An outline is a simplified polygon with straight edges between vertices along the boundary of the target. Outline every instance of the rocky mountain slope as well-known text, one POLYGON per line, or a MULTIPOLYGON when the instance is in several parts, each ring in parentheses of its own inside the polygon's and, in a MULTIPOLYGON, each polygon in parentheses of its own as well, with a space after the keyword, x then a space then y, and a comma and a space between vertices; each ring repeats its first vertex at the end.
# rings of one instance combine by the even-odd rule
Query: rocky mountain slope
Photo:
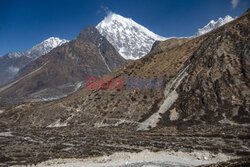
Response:
POLYGON ((129 18, 124 17, 114 13, 111 13, 107 16, 106 16, 104 20, 99 23, 96 27, 104 37, 108 38, 107 39, 115 48, 120 54, 122 56, 126 59, 138 59, 147 54, 150 50, 153 44, 156 40, 161 41, 163 41, 167 39, 156 34, 129 18))
POLYGON ((95 27, 91 26, 82 31, 77 38, 61 46, 54 49, 50 52, 40 57, 22 69, 18 77, 13 81, 0 87, 0 92, 2 99, 14 98, 34 98, 63 96, 77 89, 86 82, 86 77, 100 77, 104 74, 118 67, 126 62, 113 47, 98 31, 95 27))
POLYGON ((193 38, 173 38, 163 41, 156 41, 153 45, 151 49, 150 54, 157 54, 168 51, 169 50, 175 48, 173 47, 177 47, 192 39, 193 38))
POLYGON ((228 15, 226 16, 224 17, 226 18, 221 18, 221 17, 216 21, 212 20, 205 26, 203 28, 199 28, 196 34, 195 35, 195 36, 199 36, 204 34, 208 32, 213 30, 214 29, 219 27, 235 19, 228 15))
POLYGON ((17 73, 29 63, 39 57, 47 53, 53 49, 67 42, 68 42, 68 40, 62 39, 60 39, 56 37, 51 37, 36 45, 29 50, 21 52, 12 52, 0 57, 0 85, 2 85, 6 83, 15 77, 17 73))

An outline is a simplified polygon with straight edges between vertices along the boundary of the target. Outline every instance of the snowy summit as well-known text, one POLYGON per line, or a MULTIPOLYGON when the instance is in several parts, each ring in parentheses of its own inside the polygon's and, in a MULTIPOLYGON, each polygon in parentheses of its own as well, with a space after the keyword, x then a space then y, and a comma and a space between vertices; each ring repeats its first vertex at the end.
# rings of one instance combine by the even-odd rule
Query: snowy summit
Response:
POLYGON ((29 63, 33 61, 43 55, 44 55, 49 52, 53 49, 67 42, 68 42, 68 40, 62 39, 60 39, 56 37, 51 37, 34 46, 30 49, 26 51, 16 52, 11 52, 5 55, 0 57, 0 85, 6 83, 15 77, 16 74, 29 63))
POLYGON ((49 52, 53 49, 69 41, 64 39, 60 39, 57 37, 51 37, 34 46, 29 50, 21 52, 11 52, 8 54, 7 54, 9 58, 17 58, 23 56, 29 57, 30 58, 35 59, 49 52))
POLYGON ((32 55, 34 57, 32 58, 37 58, 49 52, 53 49, 69 41, 64 39, 60 39, 57 37, 51 37, 36 45, 26 52, 28 52, 28 55, 32 55))
POLYGON ((225 24, 235 19, 228 15, 226 16, 224 17, 226 18, 221 18, 221 17, 216 21, 212 20, 205 26, 202 28, 198 29, 198 31, 195 35, 195 36, 199 36, 204 34, 212 30, 225 24))
POLYGON ((122 56, 126 59, 138 59, 142 57, 148 53, 150 51, 153 44, 156 40, 161 41, 163 41, 167 39, 167 38, 158 35, 152 32, 146 28, 129 18, 126 18, 117 14, 113 13, 110 12, 96 27, 99 31, 115 48, 120 54, 122 56))

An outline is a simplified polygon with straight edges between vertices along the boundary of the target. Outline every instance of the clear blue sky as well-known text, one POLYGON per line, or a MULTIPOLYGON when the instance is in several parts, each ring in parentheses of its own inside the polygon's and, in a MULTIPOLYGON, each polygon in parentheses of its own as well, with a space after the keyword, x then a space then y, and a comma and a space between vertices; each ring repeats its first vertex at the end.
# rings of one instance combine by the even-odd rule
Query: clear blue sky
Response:
POLYGON ((3 55, 11 51, 19 51, 26 50, 46 39, 52 36, 71 40, 76 37, 81 30, 91 24, 96 25, 106 16, 103 8, 107 8, 113 12, 132 19, 152 31, 160 35, 168 37, 173 36, 190 36, 194 34, 198 28, 202 27, 208 23, 212 19, 216 20, 220 17, 224 17, 226 15, 231 15, 232 17, 239 16, 249 8, 250 2, 249 0, 234 0, 238 6, 233 6, 230 0, 87 0, 4 0, 0 0, 0 55, 3 55))

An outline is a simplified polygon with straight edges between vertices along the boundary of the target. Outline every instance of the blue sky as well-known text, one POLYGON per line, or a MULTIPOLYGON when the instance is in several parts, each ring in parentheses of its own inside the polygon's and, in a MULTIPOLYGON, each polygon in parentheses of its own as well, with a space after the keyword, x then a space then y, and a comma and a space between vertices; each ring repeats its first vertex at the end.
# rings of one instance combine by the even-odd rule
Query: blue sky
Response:
POLYGON ((71 40, 76 37, 81 30, 91 24, 96 25, 106 16, 104 9, 105 8, 122 16, 131 18, 138 23, 144 26, 150 30, 162 36, 168 37, 173 36, 190 36, 194 34, 198 28, 202 27, 208 23, 212 19, 216 20, 220 17, 224 17, 226 15, 231 15, 232 17, 239 16, 247 10, 250 5, 250 0, 87 0, 4 0, 0 0, 0 55, 3 55, 11 51, 20 51, 30 49, 31 47, 52 36, 71 40))

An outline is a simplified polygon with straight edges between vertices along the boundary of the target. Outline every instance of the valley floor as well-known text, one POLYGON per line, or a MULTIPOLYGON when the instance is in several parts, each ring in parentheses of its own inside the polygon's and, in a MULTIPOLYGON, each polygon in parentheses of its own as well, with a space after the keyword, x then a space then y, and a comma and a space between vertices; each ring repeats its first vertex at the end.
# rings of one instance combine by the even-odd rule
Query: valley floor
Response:
MULTIPOLYGON (((150 155, 158 157, 154 152, 165 154, 172 152, 172 156, 180 157, 177 153, 173 154, 173 152, 180 152, 191 153, 185 158, 195 158, 195 160, 202 162, 208 160, 212 160, 217 158, 221 155, 225 155, 224 159, 218 159, 223 161, 233 157, 250 156, 249 126, 219 125, 221 126, 214 125, 201 127, 203 125, 187 127, 180 129, 175 127, 161 128, 149 131, 133 131, 126 129, 126 126, 122 127, 95 128, 84 125, 83 126, 50 128, 13 127, 2 124, 0 126, 0 166, 19 165, 36 164, 45 161, 55 159, 66 159, 70 158, 79 159, 102 156, 109 155, 119 152, 135 152, 139 156, 146 150, 150 150, 150 155), (201 151, 209 152, 209 154, 199 154, 201 157, 193 156, 193 152, 203 152, 201 151)), ((154 164, 150 161, 144 165, 158 166, 163 164, 158 163, 154 164)), ((141 161, 135 161, 134 166, 143 166, 141 161)), ((68 162, 71 163, 70 159, 68 162)))

